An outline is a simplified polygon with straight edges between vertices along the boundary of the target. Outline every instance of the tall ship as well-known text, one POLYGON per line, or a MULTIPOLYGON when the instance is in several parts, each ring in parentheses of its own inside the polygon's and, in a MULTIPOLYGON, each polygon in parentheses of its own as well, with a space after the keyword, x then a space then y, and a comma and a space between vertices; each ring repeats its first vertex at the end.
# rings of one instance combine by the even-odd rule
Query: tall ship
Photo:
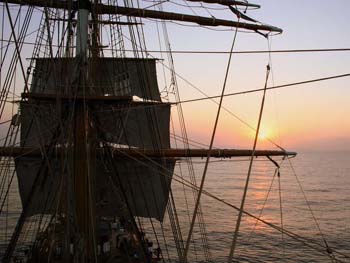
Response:
MULTIPOLYGON (((187 135, 175 68, 169 43, 167 41, 167 69, 171 83, 164 89, 158 85, 159 69, 166 59, 150 55, 146 47, 144 21, 151 21, 154 30, 160 30, 154 21, 170 21, 204 26, 214 28, 219 26, 233 29, 233 34, 240 30, 246 30, 267 38, 269 34, 282 33, 282 29, 261 23, 247 15, 246 11, 261 7, 246 1, 226 0, 188 0, 188 4, 214 5, 230 11, 235 19, 231 20, 212 17, 165 11, 161 8, 164 1, 68 0, 1 0, 4 16, 7 20, 10 48, 2 49, 11 59, 1 65, 2 74, 1 93, 1 121, 8 121, 6 137, 0 149, 1 161, 1 216, 8 229, 2 241, 0 257, 5 262, 217 262, 211 253, 205 221, 202 197, 207 196, 225 204, 231 205, 205 190, 204 185, 209 163, 215 159, 249 157, 251 167, 255 157, 268 159, 278 167, 275 157, 289 158, 297 155, 282 148, 275 150, 264 150, 256 148, 261 116, 257 130, 253 149, 221 149, 214 147, 215 133, 224 95, 226 81, 223 87, 210 143, 202 147, 194 147, 187 135), (12 190, 18 187, 21 206, 20 214, 10 224, 11 215, 8 211, 12 190), (192 205, 175 200, 173 190, 174 181, 188 190, 192 205), (192 161, 195 157, 204 160, 203 170, 195 175, 192 161), (12 104, 17 106, 8 120, 8 100, 13 96, 12 104), (178 163, 186 164, 187 176, 179 175, 178 163), (25 50, 28 35, 34 40, 30 50, 25 50), (21 91, 19 97, 14 96, 13 87, 21 91), (180 130, 179 135, 174 133, 174 125, 180 130), (39 26, 31 33, 33 23, 39 26), (16 77, 21 80, 14 83, 16 77)), ((248 181, 239 206, 232 206, 238 212, 227 256, 228 262, 235 262, 235 248, 243 216, 259 220, 287 236, 299 237, 246 211, 244 205, 248 181)), ((324 253, 333 254, 326 245, 324 253)))

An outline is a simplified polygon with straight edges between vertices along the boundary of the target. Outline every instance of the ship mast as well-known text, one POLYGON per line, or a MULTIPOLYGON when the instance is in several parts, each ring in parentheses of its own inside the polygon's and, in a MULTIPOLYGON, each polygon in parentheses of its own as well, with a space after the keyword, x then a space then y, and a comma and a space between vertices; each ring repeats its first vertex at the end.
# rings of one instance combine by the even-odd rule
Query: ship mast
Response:
MULTIPOLYGON (((66 251, 66 261, 77 262, 99 262, 97 247, 98 240, 97 219, 100 215, 96 207, 95 188, 96 168, 98 164, 97 156, 107 150, 112 161, 134 158, 138 159, 161 158, 172 160, 183 157, 204 157, 208 155, 219 158, 226 158, 252 155, 251 151, 228 149, 209 150, 205 149, 171 149, 169 145, 162 150, 156 149, 100 147, 95 125, 93 121, 93 106, 98 102, 114 105, 123 104, 127 100, 129 107, 156 106, 154 105, 171 107, 160 101, 156 102, 151 100, 139 102, 131 100, 133 94, 126 96, 105 96, 94 81, 95 77, 102 74, 97 62, 100 58, 98 15, 117 15, 129 17, 150 18, 164 20, 182 21, 201 25, 234 27, 257 31, 267 31, 282 32, 280 28, 258 23, 252 24, 228 20, 144 9, 102 4, 99 0, 83 0, 73 1, 69 0, 57 1, 33 0, 0 0, 2 2, 25 5, 34 5, 39 7, 63 9, 77 12, 77 29, 75 57, 74 61, 78 66, 78 70, 70 81, 69 94, 52 94, 48 92, 40 93, 34 89, 21 95, 24 103, 31 99, 35 101, 52 103, 52 99, 67 106, 73 114, 72 122, 71 137, 68 141, 68 150, 64 144, 54 146, 56 154, 68 154, 70 158, 72 187, 68 190, 67 203, 74 200, 67 210, 67 214, 66 251), (93 25, 91 35, 89 35, 89 20, 92 20, 93 25), (72 241, 75 249, 70 257, 70 247, 72 241)), ((41 157, 42 149, 47 150, 46 145, 42 145, 41 149, 20 147, 0 147, 0 156, 30 156, 41 157)), ((25 208, 5 255, 5 262, 10 262, 20 232, 23 226, 23 222, 28 212, 25 208)), ((296 154, 282 150, 280 151, 256 151, 254 156, 288 156, 296 154)), ((128 213, 122 211, 133 224, 133 232, 140 239, 137 227, 135 222, 133 213, 127 203, 129 198, 124 197, 128 213)), ((246 5, 242 2, 231 0, 206 0, 205 3, 218 3, 228 5, 246 5)), ((140 257, 146 259, 141 250, 140 257)), ((122 188, 122 181, 118 183, 122 188)), ((59 89, 54 86, 55 92, 59 89)), ((149 134, 154 130, 150 129, 149 134)))
MULTIPOLYGON (((90 133, 92 131, 89 126, 89 111, 84 99, 76 101, 74 112, 74 135, 73 158, 73 184, 74 182, 73 192, 75 202, 76 228, 78 231, 74 237, 75 243, 75 254, 79 262, 88 262, 97 261, 96 228, 95 208, 93 184, 94 180, 94 175, 93 162, 91 157, 93 150, 93 142, 89 139, 93 137, 90 133)), ((88 73, 87 60, 89 55, 88 48, 88 31, 89 7, 90 3, 89 0, 79 0, 78 5, 77 37, 76 40, 76 58, 79 64, 80 72, 76 93, 84 97, 89 94, 87 87, 88 73)))

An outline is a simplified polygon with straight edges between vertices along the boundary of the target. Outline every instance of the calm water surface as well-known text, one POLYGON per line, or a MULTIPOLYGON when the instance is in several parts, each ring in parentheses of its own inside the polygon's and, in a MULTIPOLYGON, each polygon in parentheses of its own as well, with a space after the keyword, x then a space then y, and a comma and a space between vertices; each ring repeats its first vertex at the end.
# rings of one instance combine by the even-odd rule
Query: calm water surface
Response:
MULTIPOLYGON (((241 225, 241 230, 236 248, 237 262, 331 262, 329 257, 309 247, 315 243, 324 245, 322 235, 330 247, 346 256, 337 255, 337 258, 350 263, 350 151, 333 153, 307 153, 301 154, 290 160, 275 159, 281 166, 280 177, 274 176, 276 165, 259 157, 254 164, 245 205, 245 210, 257 216, 261 214, 261 218, 276 225, 281 227, 281 214, 284 228, 308 240, 306 244, 284 235, 265 224, 261 223, 250 217, 244 216, 241 225), (308 201, 308 205, 304 197, 304 193, 308 201), (317 229, 319 224, 321 232, 317 229), (309 210, 310 205, 313 215, 309 210)), ((218 262, 226 262, 229 252, 237 216, 237 211, 211 198, 203 196, 202 205, 209 238, 209 244, 212 251, 214 260, 218 262)), ((207 191, 239 207, 242 196, 248 169, 248 161, 243 161, 230 160, 225 162, 215 162, 210 164, 205 185, 207 191)), ((199 181, 204 165, 195 163, 195 170, 199 181)))
MULTIPOLYGON (((290 160, 275 159, 280 165, 280 177, 274 176, 276 167, 273 163, 262 158, 257 158, 254 164, 245 205, 246 211, 279 227, 283 224, 284 229, 297 236, 292 238, 251 217, 244 215, 242 221, 235 253, 235 262, 332 262, 324 248, 324 238, 332 250, 340 253, 332 253, 340 260, 344 262, 350 262, 350 152, 336 152, 332 153, 303 153, 290 160), (305 193, 308 203, 304 197, 305 193)), ((212 260, 216 262, 226 262, 232 241, 238 211, 210 197, 203 195, 201 202, 212 260)), ((210 163, 205 185, 205 190, 239 208, 249 164, 245 159, 230 159, 223 161, 210 163)), ((188 231, 188 224, 194 205, 192 191, 173 180, 172 186, 183 238, 186 239, 188 231)), ((1 244, 5 239, 5 225, 14 226, 21 209, 17 187, 12 187, 11 192, 11 200, 8 205, 7 224, 4 216, 0 218, 1 244)), ((201 254, 200 230, 197 226, 194 231, 195 242, 191 247, 190 258, 191 262, 204 260, 201 254)), ((175 252, 174 243, 170 237, 171 233, 169 220, 166 215, 163 226, 170 257, 175 252)), ((188 171, 187 164, 180 161, 175 171, 177 180, 181 175, 188 179, 188 171)), ((193 159, 194 170, 199 183, 203 170, 203 159, 193 159)), ((155 228, 159 230, 160 226, 155 223, 155 228)), ((145 220, 145 226, 149 221, 145 220)))

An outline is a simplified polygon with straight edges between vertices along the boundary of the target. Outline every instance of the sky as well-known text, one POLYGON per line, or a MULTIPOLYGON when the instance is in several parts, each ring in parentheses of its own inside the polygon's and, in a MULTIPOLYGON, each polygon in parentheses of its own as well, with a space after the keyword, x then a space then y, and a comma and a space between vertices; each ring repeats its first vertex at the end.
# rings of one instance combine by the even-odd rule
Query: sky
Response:
MULTIPOLYGON (((294 150, 348 150, 350 146, 350 108, 349 104, 350 92, 350 77, 285 88, 267 92, 262 121, 259 148, 274 148, 267 138, 287 149, 294 150)), ((282 28, 284 33, 269 38, 269 41, 259 34, 239 31, 234 46, 234 51, 259 50, 270 50, 300 49, 350 48, 349 17, 350 1, 346 0, 323 1, 315 0, 258 0, 253 3, 261 4, 261 9, 251 10, 246 14, 262 22, 282 28)), ((255 54, 233 54, 225 93, 230 93, 254 89, 263 88, 265 83, 266 65, 270 63, 271 69, 267 86, 272 86, 350 73, 350 51, 339 52, 289 53, 255 54)), ((173 56, 181 100, 202 98, 204 93, 211 96, 221 95, 229 54, 177 54, 173 56)), ((262 92, 249 94, 225 97, 219 121, 215 142, 217 147, 252 148, 262 97, 262 92)), ((172 51, 184 50, 207 51, 229 51, 233 41, 234 31, 221 27, 204 28, 190 23, 166 23, 172 51)), ((186 126, 189 138, 209 145, 218 106, 213 101, 207 100, 182 104, 186 126)), ((232 20, 237 19, 227 8, 215 5, 205 5, 215 9, 189 8, 183 0, 163 4, 166 11, 194 14, 232 20)), ((161 24, 145 20, 144 28, 148 50, 160 50, 157 27, 161 32, 161 24)), ((151 54, 161 59, 158 63, 158 78, 160 90, 165 84, 162 73, 162 62, 167 64, 167 57, 158 53, 151 54)), ((30 57, 29 47, 25 47, 24 57, 30 57)), ((35 29, 37 16, 31 26, 35 29)), ((175 106, 171 112, 176 116, 175 106)), ((191 7, 199 4, 189 3, 191 7)), ((161 49, 165 50, 163 42, 161 49)), ((147 1, 146 6, 152 5, 147 1)))
MULTIPOLYGON (((307 151, 318 150, 348 150, 350 146, 350 88, 350 77, 291 87, 267 92, 261 128, 263 135, 258 144, 263 148, 270 148, 274 145, 262 137, 267 137, 287 149, 307 151)), ((348 13, 350 9, 350 1, 318 1, 314 0, 304 1, 261 1, 253 2, 261 5, 261 9, 249 11, 248 14, 262 22, 282 28, 284 33, 270 38, 271 50, 294 49, 350 48, 350 35, 348 27, 350 20, 348 13)), ((268 54, 233 54, 226 90, 229 93, 265 87, 266 64, 270 63, 271 69, 268 86, 272 86, 350 73, 350 51, 342 52, 286 53, 280 54, 272 53, 270 61, 268 54)), ((254 131, 236 117, 256 128, 262 96, 262 92, 224 98, 223 106, 228 109, 221 112, 215 144, 221 147, 252 148, 254 131)), ((173 54, 176 72, 208 95, 215 96, 221 93, 229 54, 173 54)), ((226 29, 221 27, 211 29, 188 26, 181 26, 171 23, 167 23, 172 50, 188 50, 229 51, 233 40, 234 31, 214 31, 226 29)), ((210 100, 183 104, 184 113, 188 132, 190 137, 208 144, 209 143, 218 106, 210 100)), ((270 46, 265 38, 257 34, 239 32, 234 47, 234 51, 257 50, 267 50, 270 46)), ((182 100, 204 97, 197 90, 178 78, 179 88, 182 100)), ((232 13, 224 11, 217 12, 210 10, 218 18, 235 19, 232 13)), ((197 14, 209 15, 195 8, 197 14)), ((181 11, 172 5, 171 11, 181 11)))

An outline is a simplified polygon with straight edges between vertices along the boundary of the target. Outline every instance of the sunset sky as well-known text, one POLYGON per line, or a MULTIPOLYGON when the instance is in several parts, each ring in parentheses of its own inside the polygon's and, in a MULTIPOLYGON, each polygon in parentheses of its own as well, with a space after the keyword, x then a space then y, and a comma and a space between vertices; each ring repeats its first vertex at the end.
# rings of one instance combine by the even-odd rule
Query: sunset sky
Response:
MULTIPOLYGON (((266 102, 261 129, 266 136, 288 149, 305 150, 348 150, 350 146, 350 76, 339 79, 285 88, 267 92, 266 102)), ((271 44, 272 50, 295 49, 350 48, 350 35, 348 26, 350 22, 350 1, 287 1, 254 1, 261 5, 262 9, 250 11, 248 14, 260 21, 283 28, 283 34, 272 37, 271 44)), ((350 73, 350 51, 343 52, 328 52, 277 54, 271 54, 272 73, 270 76, 268 86, 278 85, 342 74, 350 73)), ((219 95, 221 91, 228 58, 228 54, 174 54, 176 72, 185 78, 205 93, 212 96, 219 95)), ((181 27, 168 22, 168 28, 172 50, 195 50, 228 51, 231 45, 234 31, 226 32, 185 26, 181 27)), ((263 88, 269 54, 233 54, 230 73, 226 93, 263 88)), ((190 137, 208 144, 216 113, 217 105, 210 101, 191 102, 183 105, 185 118, 190 137)), ((226 111, 222 111, 215 144, 224 147, 252 147, 254 132, 226 111)), ((252 126, 256 127, 262 93, 257 93, 224 98, 224 107, 252 126)), ((248 33, 239 33, 235 45, 235 51, 254 50, 268 50, 268 41, 259 35, 248 33)), ((204 97, 199 92, 178 78, 182 100, 204 97)), ((232 13, 222 11, 214 15, 229 19, 235 19, 232 13)), ((266 140, 261 140, 260 147, 273 147, 266 140)), ((207 14, 198 12, 201 16, 207 14)), ((225 28, 213 28, 219 30, 225 28)))
MULTIPOLYGON (((350 146, 350 76, 338 79, 285 88, 267 92, 265 107, 261 129, 264 136, 288 149, 295 150, 348 150, 350 146)), ((273 0, 258 0, 254 2, 261 5, 261 9, 248 11, 248 15, 262 22, 282 28, 284 33, 271 38, 271 50, 299 49, 350 48, 349 14, 350 1, 346 0, 325 1, 313 0, 287 0, 283 1, 273 0)), ((268 86, 279 85, 330 76, 350 73, 350 51, 337 52, 291 53, 271 53, 271 71, 268 86)), ((227 111, 223 110, 221 114, 215 144, 221 147, 237 147, 252 148, 254 132, 246 123, 256 128, 262 93, 255 93, 224 98, 223 105, 227 111)), ((221 93, 228 58, 228 54, 174 54, 175 69, 178 74, 208 95, 215 96, 221 93)), ((219 51, 229 51, 232 43, 234 31, 222 27, 212 28, 203 28, 192 24, 167 22, 167 27, 172 50, 219 51)), ((269 54, 233 54, 231 68, 226 89, 226 93, 263 88, 266 71, 266 66, 269 62, 269 54)), ((217 109, 217 105, 210 100, 197 102, 183 103, 183 108, 188 134, 191 139, 208 144, 210 139, 217 109)), ((190 8, 171 3, 164 3, 164 11, 194 13, 203 16, 213 15, 218 18, 236 20, 235 16, 225 7, 214 5, 207 5, 215 9, 206 10, 199 8, 190 8)), ((259 34, 239 32, 234 49, 235 51, 258 50, 268 50, 268 41, 259 34)), ((145 20, 144 29, 148 50, 159 50, 158 31, 162 26, 154 21, 145 20)), ((177 79, 182 100, 202 98, 202 94, 179 77, 177 79)), ((158 74, 160 90, 164 87, 161 62, 158 62, 158 74)), ((263 137, 260 141, 260 147, 274 147, 263 137)), ((166 55, 151 53, 162 60, 167 65, 166 55)), ((25 46, 25 57, 30 57, 31 46, 25 46)), ((34 18, 32 25, 33 30, 38 19, 34 18)), ((199 6, 195 2, 189 6, 199 6)), ((176 2, 186 5, 184 1, 176 2)), ((149 1, 145 5, 152 5, 149 1)), ((173 112, 176 116, 175 106, 173 112)))

